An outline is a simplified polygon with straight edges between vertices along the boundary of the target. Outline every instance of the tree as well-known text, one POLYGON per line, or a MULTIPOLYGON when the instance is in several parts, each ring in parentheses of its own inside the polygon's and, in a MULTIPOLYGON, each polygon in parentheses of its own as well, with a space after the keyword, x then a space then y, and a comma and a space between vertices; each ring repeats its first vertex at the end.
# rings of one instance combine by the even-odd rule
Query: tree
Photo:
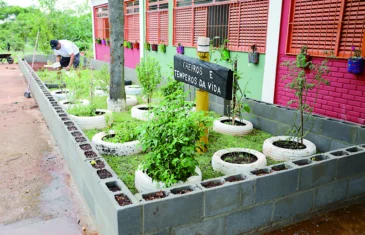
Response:
POLYGON ((110 25, 111 56, 110 69, 110 93, 108 101, 108 109, 112 111, 117 112, 124 111, 126 107, 125 80, 124 82, 124 50, 123 46, 124 38, 124 0, 108 0, 108 4, 110 25))

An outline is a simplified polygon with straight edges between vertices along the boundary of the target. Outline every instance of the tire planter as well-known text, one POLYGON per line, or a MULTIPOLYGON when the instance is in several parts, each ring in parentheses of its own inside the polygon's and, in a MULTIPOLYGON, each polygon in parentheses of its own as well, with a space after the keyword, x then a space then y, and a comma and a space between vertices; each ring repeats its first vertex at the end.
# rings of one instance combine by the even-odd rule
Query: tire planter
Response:
POLYGON ((138 101, 136 96, 130 95, 126 95, 126 105, 129 106, 134 106, 138 104, 138 101))
POLYGON ((146 121, 152 118, 153 117, 153 113, 149 113, 149 110, 142 110, 149 107, 148 106, 147 104, 140 104, 142 105, 137 105, 132 107, 131 112, 132 119, 133 118, 135 118, 139 120, 146 121))
POLYGON ((46 81, 45 85, 48 89, 52 89, 57 88, 57 89, 61 88, 65 88, 66 86, 66 84, 57 84, 47 83, 46 81))
POLYGON ((103 154, 121 156, 125 156, 137 154, 142 152, 142 147, 140 146, 140 142, 138 141, 139 140, 122 143, 114 143, 108 142, 103 140, 103 138, 108 136, 111 135, 104 132, 100 132, 92 137, 92 142, 102 155, 103 154))
MULTIPOLYGON (((139 168, 135 173, 135 186, 137 190, 141 193, 142 192, 147 192, 156 191, 165 188, 165 184, 161 182, 153 181, 151 177, 150 177, 144 172, 139 168)), ((187 181, 174 184, 170 187, 174 187, 187 184, 196 184, 201 182, 202 180, 202 175, 201 171, 199 167, 196 167, 195 171, 197 175, 192 176, 187 179, 187 181)))
POLYGON ((89 105, 91 103, 88 100, 84 99, 80 100, 80 103, 74 104, 66 104, 69 102, 66 98, 65 100, 63 100, 59 102, 62 107, 66 110, 67 110, 73 107, 78 105, 85 106, 89 105))
POLYGON ((291 149, 281 148, 274 145, 273 143, 277 141, 283 140, 287 140, 291 136, 276 136, 265 140, 263 146, 263 154, 277 161, 283 161, 294 160, 309 156, 316 154, 316 147, 313 143, 308 140, 304 139, 303 144, 307 147, 304 149, 291 149))
POLYGON ((143 88, 141 86, 137 85, 126 85, 125 87, 126 95, 138 95, 142 94, 143 88))
POLYGON ((214 171, 217 171, 222 173, 226 175, 240 174, 241 173, 248 172, 255 169, 264 167, 267 165, 267 161, 265 155, 255 150, 243 148, 230 148, 226 149, 223 149, 216 152, 214 154, 212 158, 212 166, 214 171), (222 159, 222 156, 226 154, 232 153, 235 152, 249 153, 255 156, 257 159, 255 162, 247 164, 241 164, 231 163, 227 162, 222 159))
POLYGON ((235 120, 241 122, 245 124, 245 126, 234 126, 227 124, 226 124, 221 121, 228 120, 226 121, 231 120, 227 117, 223 117, 216 120, 214 121, 213 126, 213 130, 219 133, 234 136, 244 136, 249 134, 253 131, 253 127, 252 123, 246 120, 240 120, 240 119, 236 117, 235 120))
POLYGON ((57 90, 51 91, 51 94, 54 98, 55 96, 55 99, 59 101, 67 99, 70 94, 69 93, 68 95, 69 91, 68 89, 63 89, 65 90, 57 90), (61 93, 64 91, 66 93, 61 93))
POLYGON ((105 113, 102 115, 86 117, 79 117, 74 115, 70 115, 71 119, 78 124, 81 129, 83 130, 98 129, 102 129, 106 127, 111 125, 113 123, 113 119, 112 112, 107 110, 100 109, 96 109, 97 112, 105 113), (108 118, 105 117, 108 116, 108 118))

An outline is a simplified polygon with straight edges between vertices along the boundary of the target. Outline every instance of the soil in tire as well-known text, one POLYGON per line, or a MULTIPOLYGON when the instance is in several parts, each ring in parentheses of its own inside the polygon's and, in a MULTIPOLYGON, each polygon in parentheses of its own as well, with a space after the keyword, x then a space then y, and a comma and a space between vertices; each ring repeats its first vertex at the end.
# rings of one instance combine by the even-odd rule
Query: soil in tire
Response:
POLYGON ((257 161, 258 160, 256 156, 250 153, 244 152, 230 152, 232 153, 223 154, 221 158, 224 161, 229 163, 238 164, 250 164, 257 161))

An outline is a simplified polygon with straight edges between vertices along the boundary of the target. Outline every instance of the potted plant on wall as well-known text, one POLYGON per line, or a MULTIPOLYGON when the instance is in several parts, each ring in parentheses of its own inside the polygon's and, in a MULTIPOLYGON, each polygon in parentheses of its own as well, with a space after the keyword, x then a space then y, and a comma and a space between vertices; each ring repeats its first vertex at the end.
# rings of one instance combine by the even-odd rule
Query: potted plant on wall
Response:
POLYGON ((159 105, 154 108, 154 116, 152 120, 145 123, 141 129, 139 138, 143 151, 149 151, 143 162, 139 167, 135 175, 135 186, 139 192, 145 192, 157 190, 166 187, 175 186, 179 184, 194 183, 200 182, 202 178, 201 172, 198 167, 198 163, 195 157, 197 153, 196 149, 201 148, 202 144, 200 140, 205 133, 205 129, 211 125, 211 117, 203 112, 191 112, 192 104, 186 101, 186 96, 183 92, 179 91, 166 97, 159 105))
POLYGON ((257 51, 257 47, 255 44, 251 46, 252 52, 248 53, 248 57, 249 63, 258 64, 259 62, 259 53, 257 51))
POLYGON ((327 65, 327 58, 319 64, 314 64, 310 61, 305 63, 303 62, 306 55, 306 47, 303 47, 300 54, 297 56, 295 61, 285 61, 282 65, 288 68, 289 73, 283 77, 284 81, 286 78, 290 80, 286 87, 294 91, 295 99, 289 101, 288 105, 296 104, 296 115, 294 115, 293 126, 288 132, 290 136, 279 136, 266 139, 263 145, 263 153, 267 156, 269 156, 275 160, 292 160, 312 155, 316 153, 316 146, 310 141, 305 139, 305 137, 311 130, 311 128, 305 132, 304 125, 313 111, 314 103, 307 100, 309 92, 315 92, 317 98, 317 96, 320 88, 324 85, 329 85, 329 81, 322 76, 329 73, 329 69, 327 65), (311 72, 307 74, 304 68, 308 68, 311 72), (299 114, 299 123, 298 125, 297 118, 299 114))
POLYGON ((139 49, 139 42, 135 41, 133 44, 133 48, 135 49, 139 49))
POLYGON ((106 45, 106 40, 104 39, 102 39, 101 42, 102 45, 106 45))
POLYGON ((353 45, 352 47, 352 52, 350 52, 354 54, 354 56, 351 56, 348 60, 348 71, 349 73, 358 74, 362 74, 364 71, 364 67, 365 65, 364 60, 361 55, 361 51, 360 49, 356 49, 353 45))
POLYGON ((108 38, 106 38, 106 45, 109 46, 110 46, 110 39, 108 38))
POLYGON ((163 44, 163 40, 162 42, 159 46, 159 51, 165 53, 166 51, 166 46, 167 45, 163 44))
POLYGON ((184 54, 184 46, 181 45, 181 43, 178 43, 178 46, 176 48, 178 54, 184 54))
POLYGON ((125 47, 123 48, 128 48, 128 41, 124 41, 123 46, 125 47))
POLYGON ((230 58, 230 51, 228 49, 228 41, 229 43, 228 39, 226 39, 222 42, 224 43, 221 45, 220 51, 221 55, 221 59, 224 60, 228 61, 230 58))
POLYGON ((308 54, 307 50, 308 50, 307 46, 302 46, 300 52, 296 57, 296 66, 299 68, 306 68, 311 64, 307 62, 309 62, 311 57, 308 54))
POLYGON ((150 104, 151 104, 152 97, 156 89, 157 85, 159 85, 162 79, 161 74, 161 68, 158 60, 151 56, 149 56, 142 60, 136 67, 137 78, 141 85, 143 89, 142 93, 147 99, 147 104, 138 105, 133 107, 131 111, 132 117, 142 120, 148 120, 152 115, 152 111, 151 113, 152 108, 150 104))
POLYGON ((96 41, 96 44, 101 44, 101 40, 102 39, 98 38, 94 41, 96 41))
POLYGON ((151 46, 147 41, 144 46, 145 50, 146 50, 150 51, 151 47, 151 46))
POLYGON ((152 47, 152 51, 153 51, 157 52, 158 50, 158 44, 152 44, 151 47, 152 47))

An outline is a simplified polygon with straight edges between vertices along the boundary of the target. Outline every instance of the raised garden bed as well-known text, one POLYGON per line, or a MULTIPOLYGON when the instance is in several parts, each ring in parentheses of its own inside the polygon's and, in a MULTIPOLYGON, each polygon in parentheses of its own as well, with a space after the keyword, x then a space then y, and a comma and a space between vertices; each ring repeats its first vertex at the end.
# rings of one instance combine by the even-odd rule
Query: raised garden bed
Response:
MULTIPOLYGON (((87 203, 98 227, 100 234, 116 235, 121 234, 154 234, 158 233, 191 234, 228 234, 259 233, 272 229, 277 225, 283 226, 296 222, 296 218, 303 218, 325 210, 331 209, 351 203, 364 197, 365 191, 363 184, 365 180, 365 145, 362 143, 356 146, 350 143, 361 142, 365 136, 365 128, 357 125, 351 125, 322 118, 323 127, 318 131, 321 138, 331 140, 324 153, 306 158, 306 164, 296 164, 298 160, 285 162, 287 169, 279 170, 271 170, 283 168, 271 166, 261 171, 252 172, 242 175, 243 180, 232 182, 230 176, 211 179, 200 184, 188 185, 192 191, 182 194, 174 194, 175 190, 169 188, 140 195, 133 195, 125 185, 117 177, 107 162, 88 141, 81 144, 77 143, 71 133, 75 131, 82 132, 76 123, 67 127, 58 115, 64 111, 55 109, 43 92, 48 92, 48 88, 40 89, 39 85, 43 84, 27 64, 20 60, 19 64, 27 80, 32 80, 31 90, 46 121, 61 151, 67 162, 74 180, 77 186, 87 203), (90 160, 101 160, 105 163, 105 168, 112 176, 102 180, 97 173, 101 169, 96 169, 90 165, 90 160), (121 190, 116 192, 109 190, 110 183, 117 185, 121 190), (350 146, 341 149, 336 148, 334 143, 346 143, 350 146), (85 158, 85 152, 91 152, 95 154, 92 159, 85 158), (87 146, 88 150, 81 149, 80 145, 87 146), (152 196, 157 198, 153 200, 145 200, 152 196), (339 129, 341 135, 335 135, 339 129), (350 137, 350 142, 345 141, 350 137)), ((251 100, 254 104, 254 115, 260 113, 260 105, 279 108, 251 100)), ((269 122, 263 116, 259 116, 260 122, 257 126, 265 130, 272 128, 264 125, 269 122)), ((276 131, 279 122, 272 121, 276 131)), ((211 134, 210 139, 212 143, 215 137, 211 134)), ((119 166, 119 170, 124 170, 123 166, 119 166)), ((205 171, 203 164, 200 168, 205 171)), ((253 139, 258 138, 254 135, 253 139)))

